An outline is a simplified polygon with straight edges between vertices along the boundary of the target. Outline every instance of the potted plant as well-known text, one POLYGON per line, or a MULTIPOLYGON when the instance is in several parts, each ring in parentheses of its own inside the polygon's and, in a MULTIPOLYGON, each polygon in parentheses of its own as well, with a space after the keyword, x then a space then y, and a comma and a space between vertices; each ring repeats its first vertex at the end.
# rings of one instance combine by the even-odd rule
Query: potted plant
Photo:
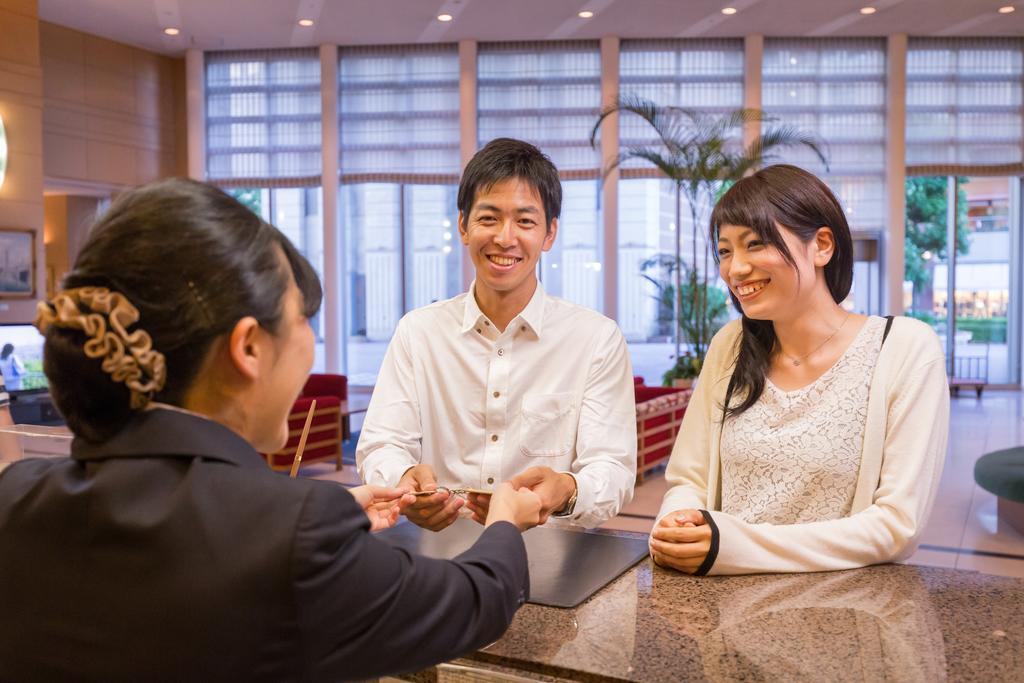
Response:
POLYGON ((669 370, 664 373, 662 385, 668 387, 691 388, 695 380, 699 376, 703 361, 703 359, 688 352, 676 357, 676 362, 669 370))
POLYGON ((827 164, 820 142, 812 135, 788 125, 770 126, 744 146, 741 141, 743 130, 748 123, 771 121, 758 109, 742 109, 719 115, 673 106, 663 106, 640 97, 626 95, 601 111, 590 136, 591 146, 598 147, 597 137, 602 123, 607 117, 621 113, 637 115, 651 126, 657 138, 656 144, 628 146, 606 164, 605 177, 628 160, 639 159, 651 163, 662 175, 673 183, 675 191, 675 253, 669 263, 673 275, 676 304, 673 308, 676 365, 683 363, 681 332, 687 334, 693 357, 702 360, 715 330, 707 315, 713 295, 708 288, 710 246, 705 239, 702 276, 697 275, 698 254, 697 249, 698 237, 707 218, 703 214, 728 186, 774 158, 778 149, 801 146, 812 150, 821 161, 827 164), (684 195, 689 209, 693 234, 693 253, 688 276, 695 286, 684 287, 680 238, 682 200, 684 195), (691 295, 685 306, 682 298, 683 293, 691 295), (697 287, 698 277, 703 279, 697 287))

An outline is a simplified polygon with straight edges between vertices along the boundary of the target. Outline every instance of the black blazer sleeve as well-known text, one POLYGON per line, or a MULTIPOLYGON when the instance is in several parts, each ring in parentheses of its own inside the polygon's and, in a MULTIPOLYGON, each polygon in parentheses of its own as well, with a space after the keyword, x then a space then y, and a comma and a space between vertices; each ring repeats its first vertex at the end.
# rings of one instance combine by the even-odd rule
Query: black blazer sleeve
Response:
POLYGON ((315 680, 362 679, 417 670, 458 656, 497 640, 506 630, 519 606, 528 597, 528 563, 522 536, 512 524, 504 522, 491 525, 472 548, 450 562, 414 556, 373 537, 365 514, 348 492, 337 486, 316 482, 305 502, 296 536, 294 556, 294 581, 303 677, 315 680))

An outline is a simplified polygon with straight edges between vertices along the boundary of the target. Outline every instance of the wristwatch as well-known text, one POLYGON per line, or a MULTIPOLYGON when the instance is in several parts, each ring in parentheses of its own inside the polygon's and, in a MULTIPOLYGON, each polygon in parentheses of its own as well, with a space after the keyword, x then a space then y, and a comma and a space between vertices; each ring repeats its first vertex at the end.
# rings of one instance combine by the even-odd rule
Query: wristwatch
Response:
POLYGON ((563 472, 573 478, 574 484, 574 489, 572 494, 562 509, 551 514, 556 517, 566 517, 570 516, 574 513, 575 505, 577 501, 578 493, 578 483, 575 478, 575 476, 568 472, 563 472))

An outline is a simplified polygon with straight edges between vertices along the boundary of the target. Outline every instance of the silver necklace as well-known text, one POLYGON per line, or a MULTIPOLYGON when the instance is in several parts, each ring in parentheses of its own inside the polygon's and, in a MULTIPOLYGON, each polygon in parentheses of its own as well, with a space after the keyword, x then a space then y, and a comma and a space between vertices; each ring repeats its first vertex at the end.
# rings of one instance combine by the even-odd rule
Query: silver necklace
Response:
POLYGON ((804 360, 818 351, 834 337, 845 325, 852 314, 848 312, 840 326, 836 328, 834 332, 830 335, 817 347, 810 352, 799 357, 795 357, 789 354, 782 349, 781 344, 779 344, 779 351, 792 362, 792 365, 796 367, 801 365, 804 360))

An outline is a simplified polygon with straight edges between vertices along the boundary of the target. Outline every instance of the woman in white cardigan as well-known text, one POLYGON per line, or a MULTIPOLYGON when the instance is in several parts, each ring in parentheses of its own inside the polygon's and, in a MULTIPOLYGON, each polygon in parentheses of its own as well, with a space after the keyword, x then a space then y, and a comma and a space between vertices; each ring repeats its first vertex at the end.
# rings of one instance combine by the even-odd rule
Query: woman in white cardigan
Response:
POLYGON ((723 196, 712 213, 710 229, 722 276, 744 317, 725 326, 713 339, 666 471, 668 489, 649 543, 656 564, 699 575, 840 570, 903 559, 913 553, 935 497, 945 456, 949 416, 949 402, 943 350, 933 330, 915 319, 870 317, 848 313, 840 304, 849 294, 853 268, 852 240, 844 212, 827 186, 809 173, 792 166, 776 164, 740 181, 723 196))

